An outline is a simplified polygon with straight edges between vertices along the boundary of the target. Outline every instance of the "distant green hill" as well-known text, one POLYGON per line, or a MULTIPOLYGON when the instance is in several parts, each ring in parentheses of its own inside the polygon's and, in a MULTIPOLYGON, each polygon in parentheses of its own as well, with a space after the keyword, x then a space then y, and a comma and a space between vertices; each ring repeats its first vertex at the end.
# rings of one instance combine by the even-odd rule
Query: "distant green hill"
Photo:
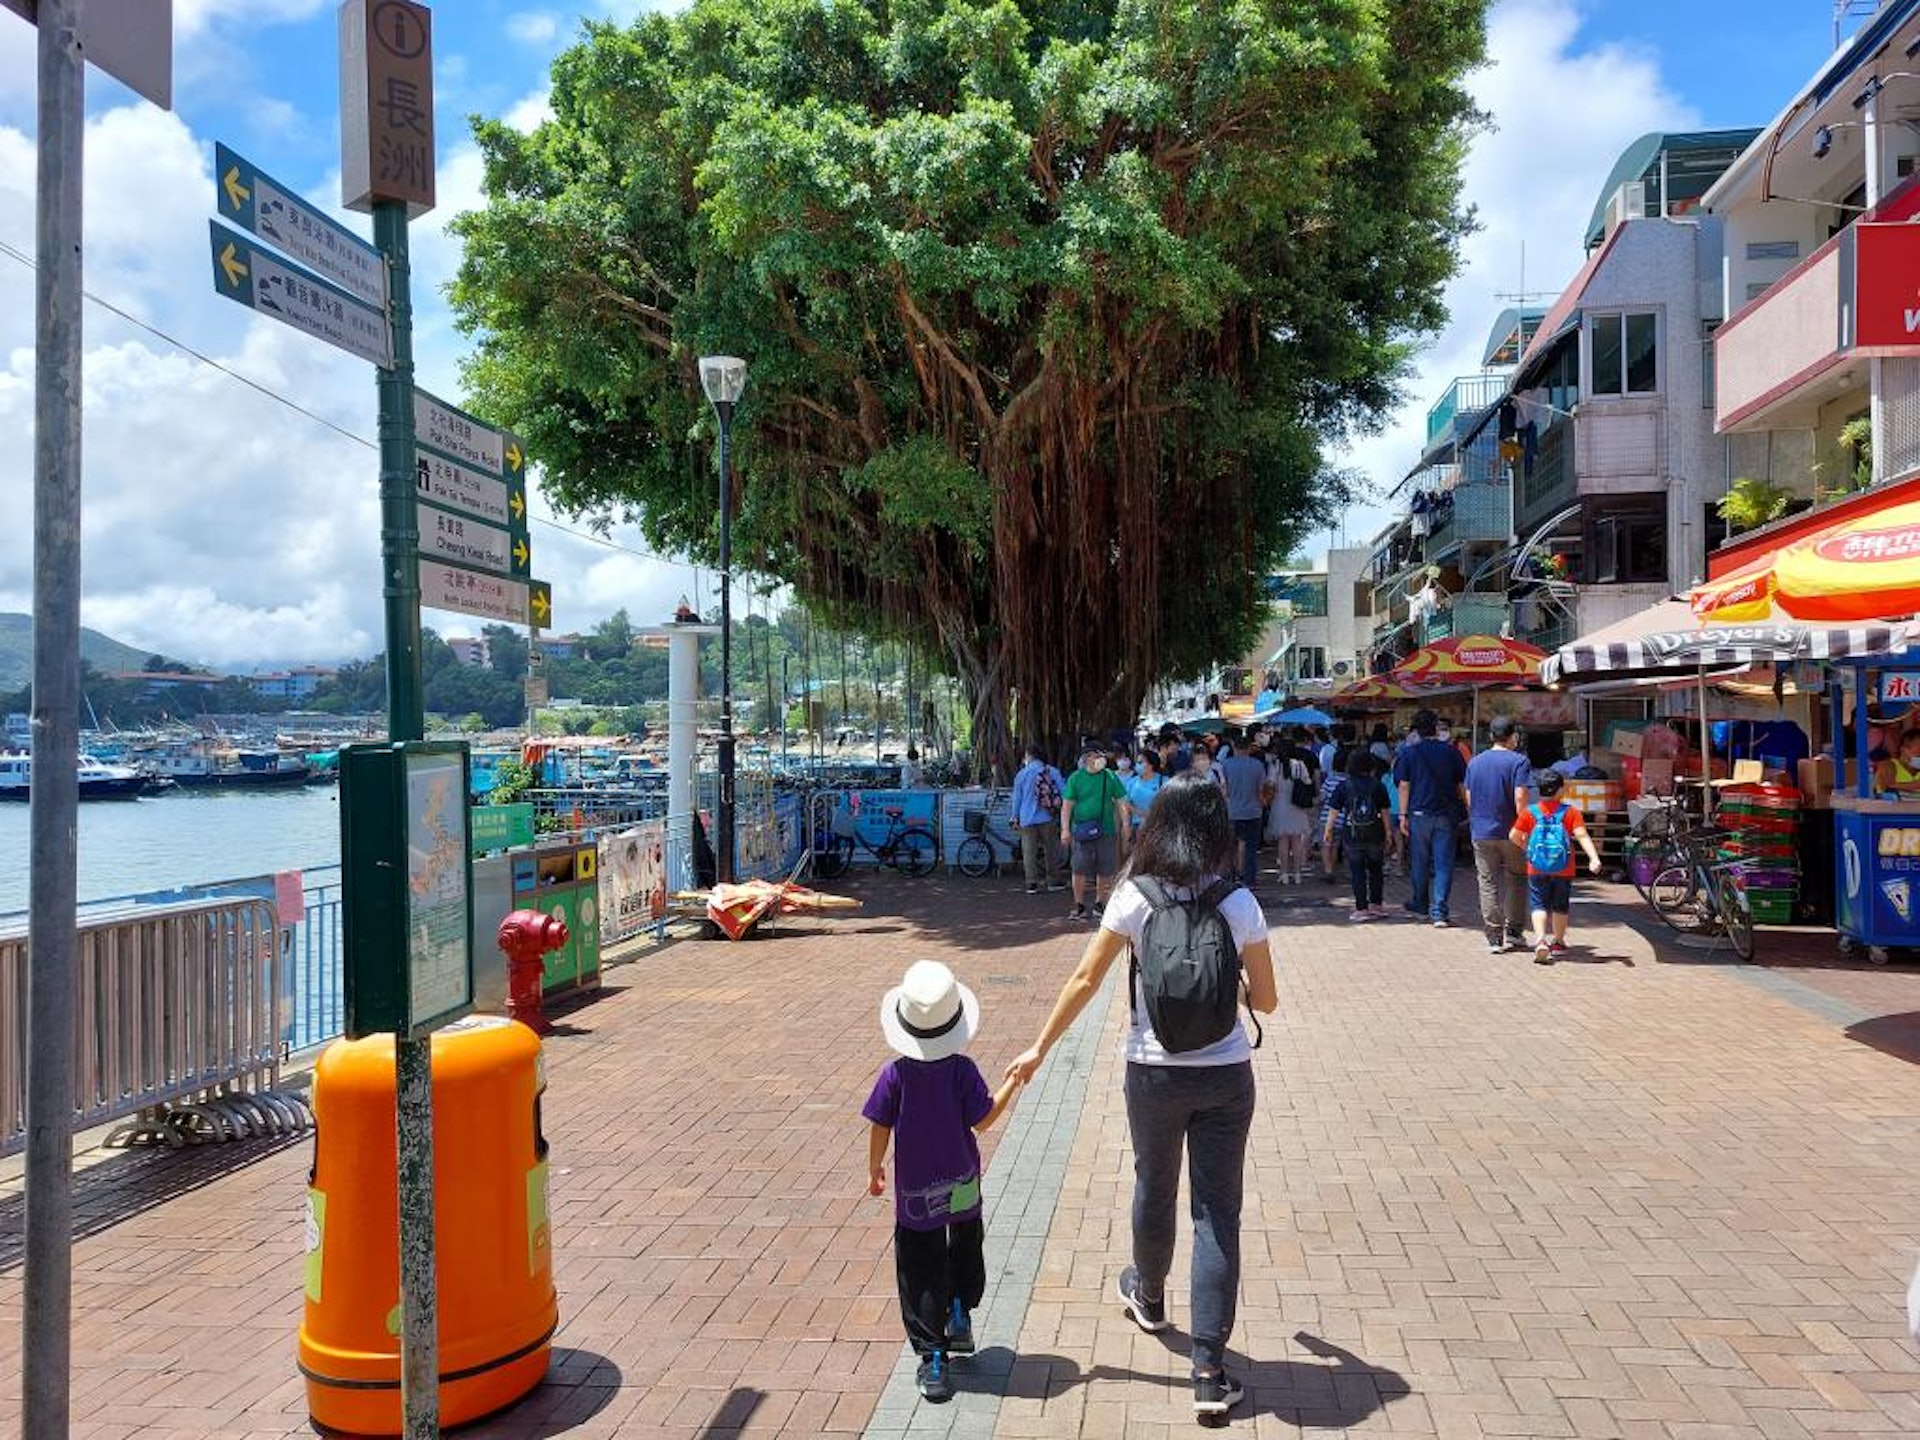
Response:
MULTIPOLYGON (((28 683, 31 677, 33 621, 29 615, 15 613, 0 613, 0 689, 14 690, 28 683)), ((127 645, 101 633, 83 627, 81 634, 81 655, 84 660, 103 673, 138 670, 151 652, 127 645)))

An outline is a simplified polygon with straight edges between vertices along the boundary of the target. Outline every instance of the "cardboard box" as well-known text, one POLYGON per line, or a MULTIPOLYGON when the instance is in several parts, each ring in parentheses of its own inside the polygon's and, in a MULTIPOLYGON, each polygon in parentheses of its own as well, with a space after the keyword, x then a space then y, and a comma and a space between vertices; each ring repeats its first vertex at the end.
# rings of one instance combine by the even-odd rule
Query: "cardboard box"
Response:
POLYGON ((1799 760, 1797 770, 1797 788, 1802 792, 1802 807, 1812 809, 1831 809, 1831 797, 1834 781, 1834 766, 1831 756, 1819 756, 1799 760))
POLYGON ((1615 727, 1609 741, 1610 748, 1621 756, 1638 760, 1643 758, 1644 735, 1642 729, 1629 729, 1623 725, 1615 727))
POLYGON ((1641 763, 1642 794, 1647 795, 1671 796, 1674 791, 1675 766, 1671 759, 1644 759, 1641 763))

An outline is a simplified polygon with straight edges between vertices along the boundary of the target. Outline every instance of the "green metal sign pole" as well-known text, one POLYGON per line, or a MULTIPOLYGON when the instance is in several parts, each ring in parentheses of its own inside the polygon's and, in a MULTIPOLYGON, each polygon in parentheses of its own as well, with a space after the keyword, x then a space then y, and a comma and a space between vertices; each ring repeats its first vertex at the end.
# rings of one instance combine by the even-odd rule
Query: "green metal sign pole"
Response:
MULTIPOLYGON (((387 260, 393 365, 378 372, 380 474, 389 726, 391 742, 424 739, 413 390, 408 212, 405 202, 380 201, 372 208, 375 243, 387 260)), ((412 1038, 403 1031, 395 1036, 403 1431, 408 1440, 429 1440, 438 1435, 438 1379, 431 1054, 431 1037, 412 1038)), ((404 966, 407 957, 396 954, 394 964, 404 966)))

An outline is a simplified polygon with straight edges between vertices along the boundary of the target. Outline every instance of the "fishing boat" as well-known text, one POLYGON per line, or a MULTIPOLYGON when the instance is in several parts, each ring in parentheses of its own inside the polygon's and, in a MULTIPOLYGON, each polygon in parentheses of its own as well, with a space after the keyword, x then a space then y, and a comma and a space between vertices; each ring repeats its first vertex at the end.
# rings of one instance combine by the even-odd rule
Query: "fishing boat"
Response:
POLYGON ((148 773, 172 781, 184 789, 231 788, 295 788, 307 783, 310 768, 301 756, 268 749, 244 749, 205 739, 200 739, 154 749, 142 756, 142 766, 148 773))
MULTIPOLYGON (((105 764, 91 755, 79 756, 77 776, 79 798, 83 800, 108 799, 135 799, 154 788, 151 778, 137 770, 126 767, 105 764)), ((25 753, 0 754, 0 800, 30 800, 32 756, 25 753)))

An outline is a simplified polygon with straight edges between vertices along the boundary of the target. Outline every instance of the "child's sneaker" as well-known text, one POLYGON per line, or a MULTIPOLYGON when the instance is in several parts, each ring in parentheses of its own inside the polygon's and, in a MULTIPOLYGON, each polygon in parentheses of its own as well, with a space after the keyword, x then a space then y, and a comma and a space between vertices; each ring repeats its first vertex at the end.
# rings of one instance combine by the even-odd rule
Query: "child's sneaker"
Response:
POLYGON ((1564 941, 1557 940, 1551 943, 1550 952, 1551 958, 1556 961, 1565 960, 1569 954, 1569 949, 1564 941))
POLYGON ((1551 945, 1544 938, 1533 946, 1533 955, 1534 963, 1541 965, 1551 964, 1554 958, 1551 945))
POLYGON ((922 1359, 918 1367, 916 1381, 920 1395, 930 1403, 944 1403, 953 1399, 953 1393, 946 1353, 941 1351, 934 1351, 922 1359))
POLYGON ((957 1297, 952 1304, 945 1331, 948 1353, 952 1355, 970 1355, 976 1352, 970 1316, 957 1297))
POLYGON ((1083 904, 1076 904, 1070 909, 1069 920, 1076 923, 1084 923, 1088 917, 1088 908, 1083 904))
POLYGON ((1239 1382, 1222 1369, 1210 1375, 1195 1376, 1194 1381, 1194 1409, 1197 1415, 1222 1415, 1243 1398, 1244 1392, 1239 1382))
POLYGON ((1363 923, 1370 922, 1373 917, 1371 911, 1367 909, 1356 909, 1350 912, 1349 919, 1350 923, 1363 923))
POLYGON ((1149 1300, 1141 1293, 1137 1268, 1129 1265, 1121 1272, 1117 1282, 1118 1296, 1132 1319, 1146 1332, 1159 1332, 1168 1328, 1164 1298, 1149 1300))

